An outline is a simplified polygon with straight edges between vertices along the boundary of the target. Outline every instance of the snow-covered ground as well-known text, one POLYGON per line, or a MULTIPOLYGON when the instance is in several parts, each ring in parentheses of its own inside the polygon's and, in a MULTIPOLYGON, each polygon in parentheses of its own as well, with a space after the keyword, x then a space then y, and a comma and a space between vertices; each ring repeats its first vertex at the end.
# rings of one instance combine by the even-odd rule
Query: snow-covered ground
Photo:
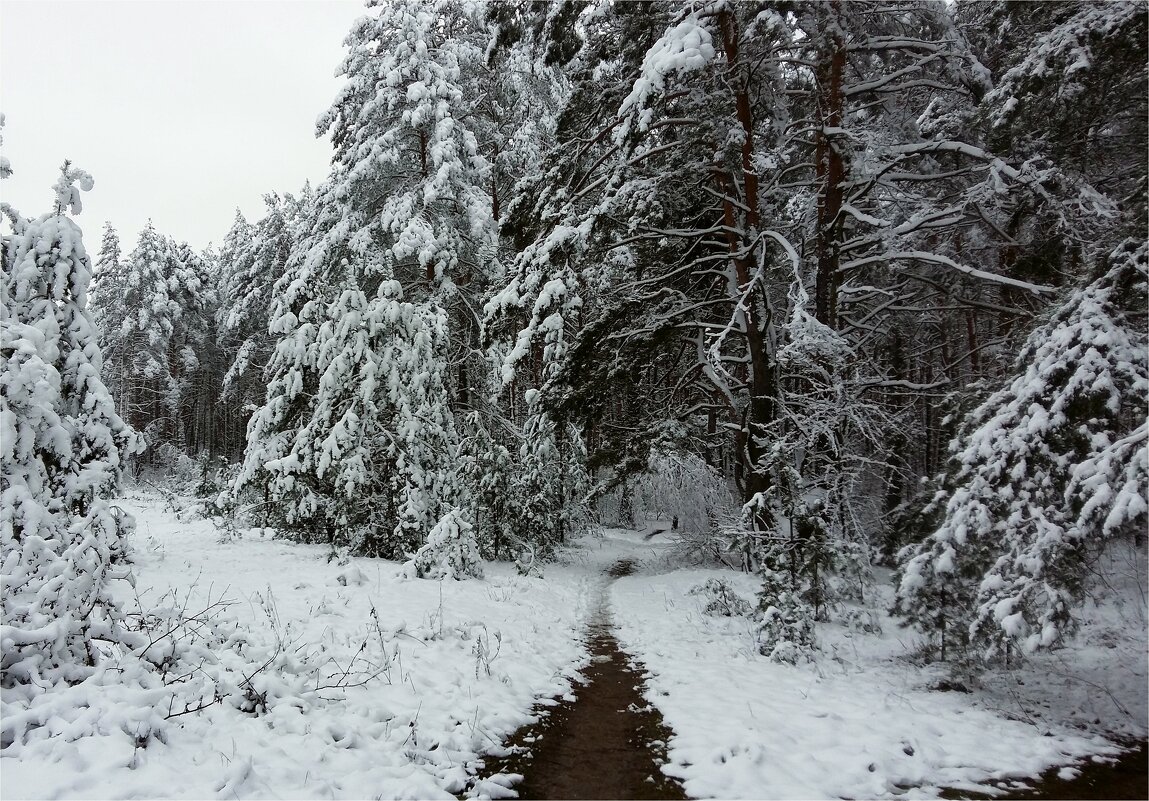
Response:
MULTIPOLYGON (((935 796, 942 786, 990 792, 987 781, 1030 778, 1053 766, 1118 752, 1099 731, 1140 739, 1146 737, 1147 683, 1144 596, 1137 588, 1145 576, 1143 551, 1127 573, 1132 579, 1123 604, 1091 605, 1090 622, 1081 644, 1034 660, 1018 669, 988 674, 982 691, 971 693, 931 690, 949 677, 947 666, 916 667, 905 658, 915 649, 915 636, 879 611, 887 607, 892 586, 875 586, 870 608, 883 630, 880 636, 852 631, 840 625, 818 624, 822 653, 814 666, 775 665, 756 651, 754 626, 744 617, 719 617, 703 614, 704 597, 688 592, 710 578, 724 578, 742 597, 752 600, 758 584, 753 576, 716 570, 668 570, 666 545, 644 543, 647 559, 642 571, 618 580, 611 589, 619 643, 643 663, 649 673, 647 694, 676 734, 670 741, 667 772, 682 779, 690 796, 726 798, 878 798, 898 795, 913 787, 913 797, 935 796)), ((628 541, 630 532, 608 532, 608 536, 628 541)))
POLYGON ((268 674, 252 682, 269 699, 267 711, 254 716, 222 703, 169 721, 163 742, 154 739, 138 750, 114 698, 86 700, 105 718, 102 735, 72 741, 61 735, 6 750, 0 765, 2 798, 447 798, 464 788, 478 753, 493 748, 528 720, 536 700, 564 693, 584 655, 579 639, 598 571, 595 565, 548 566, 544 578, 519 576, 510 565, 487 565, 484 581, 434 581, 403 578, 400 564, 358 558, 343 566, 325 561, 326 549, 266 538, 249 529, 231 542, 220 542, 220 532, 207 520, 180 522, 158 499, 135 496, 121 504, 137 517, 136 583, 145 608, 172 587, 193 611, 220 597, 235 602, 220 616, 246 632, 249 659, 257 664, 283 639, 298 662, 323 665, 328 684, 350 665, 352 679, 362 678, 387 661, 389 668, 362 687, 315 692, 268 674))
POLYGON ((674 730, 666 771, 683 779, 691 796, 729 798, 885 797, 912 786, 915 797, 930 796, 942 785, 973 788, 992 778, 1031 776, 1049 766, 1115 750, 1094 732, 1064 727, 1061 722, 1119 721, 1125 735, 1145 736, 1145 649, 1127 635, 1144 630, 1143 604, 1126 607, 1120 683, 1109 682, 1117 617, 1108 608, 1093 610, 1101 622, 1070 664, 1110 694, 1076 681, 1074 693, 1062 690, 1066 675, 1032 668, 989 678, 984 694, 930 691, 945 670, 916 668, 903 658, 914 639, 883 616, 881 637, 823 625, 819 632, 824 651, 816 665, 775 665, 756 652, 753 627, 745 618, 704 616, 701 597, 688 592, 707 578, 721 576, 748 599, 757 588, 753 577, 717 570, 675 569, 662 534, 648 543, 636 532, 615 531, 579 543, 537 577, 521 577, 508 565, 485 565, 485 579, 441 582, 404 578, 400 564, 362 559, 343 565, 326 561, 326 548, 285 543, 250 529, 229 538, 204 519, 181 521, 154 497, 135 495, 122 504, 137 517, 135 587, 144 607, 176 603, 194 612, 223 597, 233 603, 213 611, 217 628, 231 630, 247 665, 275 664, 251 679, 256 709, 244 711, 230 699, 161 723, 171 694, 153 690, 151 717, 134 708, 143 696, 124 697, 112 673, 76 697, 73 711, 44 728, 45 736, 6 749, 0 763, 0 796, 7 798, 435 798, 462 792, 497 796, 506 793, 496 781, 473 786, 476 762, 531 719, 533 705, 566 693, 587 657, 579 638, 611 564, 622 558, 637 560, 640 571, 610 583, 609 595, 620 641, 650 672, 648 695, 674 730), (1050 697, 1068 698, 1075 711, 1032 719, 1050 697), (138 738, 140 727, 161 725, 162 737, 138 738), (100 734, 76 739, 72 733, 95 728, 100 734), (1134 710, 1122 718, 1106 702, 1134 710), (354 685, 316 691, 314 683, 354 685))

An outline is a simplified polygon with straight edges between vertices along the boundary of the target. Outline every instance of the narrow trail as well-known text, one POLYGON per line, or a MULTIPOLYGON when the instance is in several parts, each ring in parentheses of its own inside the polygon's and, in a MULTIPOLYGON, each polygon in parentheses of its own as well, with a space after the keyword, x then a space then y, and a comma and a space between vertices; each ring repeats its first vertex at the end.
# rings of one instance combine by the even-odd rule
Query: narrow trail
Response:
POLYGON ((687 799, 680 785, 662 773, 659 766, 665 759, 665 744, 671 733, 658 713, 641 695, 642 675, 630 662, 612 634, 608 600, 609 584, 613 579, 633 572, 634 561, 622 558, 609 569, 588 628, 587 644, 592 660, 583 673, 587 683, 575 689, 576 701, 563 700, 546 710, 545 716, 536 724, 521 729, 511 740, 512 754, 501 759, 487 759, 485 773, 520 773, 526 778, 514 788, 521 799, 687 799))

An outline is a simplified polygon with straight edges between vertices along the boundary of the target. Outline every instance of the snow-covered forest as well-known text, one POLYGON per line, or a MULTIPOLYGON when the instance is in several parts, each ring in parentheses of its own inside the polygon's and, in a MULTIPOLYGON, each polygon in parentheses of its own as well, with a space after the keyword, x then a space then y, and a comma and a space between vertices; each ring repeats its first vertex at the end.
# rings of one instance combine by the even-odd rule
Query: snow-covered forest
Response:
MULTIPOLYGON (((264 215, 235 222, 203 251, 157 230, 82 232, 76 218, 101 179, 66 161, 39 209, 3 208, 0 406, 2 581, 0 763, 4 797, 416 798, 557 793, 531 772, 533 752, 562 728, 523 734, 596 693, 597 630, 616 642, 660 731, 630 749, 649 756, 647 794, 585 797, 818 798, 935 797, 944 790, 1004 795, 1113 764, 1149 734, 1146 531, 1149 507, 1148 13, 1144 3, 873 0, 694 2, 371 0, 346 37, 340 90, 315 126, 335 147, 326 181, 268 190, 264 215)), ((4 152, 0 174, 20 169, 20 152, 4 152)))

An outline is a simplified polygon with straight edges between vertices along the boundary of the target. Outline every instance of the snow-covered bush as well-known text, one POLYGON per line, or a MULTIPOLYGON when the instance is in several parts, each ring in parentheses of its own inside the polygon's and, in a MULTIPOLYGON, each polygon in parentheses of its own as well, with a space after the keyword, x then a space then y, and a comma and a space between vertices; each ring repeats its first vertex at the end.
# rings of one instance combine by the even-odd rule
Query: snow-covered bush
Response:
POLYGON ((145 463, 135 465, 132 478, 143 485, 159 487, 165 492, 186 495, 195 494, 195 489, 202 476, 202 466, 198 460, 186 454, 172 442, 148 440, 155 443, 147 448, 145 463))
POLYGON ((536 555, 534 547, 527 543, 515 557, 513 563, 517 573, 522 576, 541 576, 539 561, 536 555))
POLYGON ((799 661, 812 661, 816 645, 815 610, 802 596, 798 574, 786 567, 778 552, 767 558, 759 568, 758 574, 762 580, 757 607, 759 652, 770 657, 771 661, 795 664, 799 661))
POLYGON ((1144 403, 1149 387, 1149 346, 1145 314, 1149 296, 1149 245, 1128 240, 1110 255, 1108 272, 1072 295, 1029 338, 1018 359, 1017 374, 1009 385, 991 395, 967 417, 951 446, 951 470, 933 502, 942 512, 939 526, 920 544, 904 551, 896 611, 925 628, 946 630, 954 614, 969 622, 969 632, 994 656, 1014 641, 1027 650, 1053 646, 1074 628, 1073 607, 1087 590, 1091 566, 1107 538, 1144 530, 1147 506, 1145 490, 1149 469, 1144 403))
POLYGON ((865 553, 859 554, 856 543, 836 535, 825 502, 812 493, 804 497, 796 495, 799 477, 794 468, 784 467, 777 471, 778 479, 769 492, 758 496, 744 507, 741 520, 729 529, 730 542, 741 556, 743 569, 757 572, 764 581, 759 597, 762 608, 772 604, 776 593, 790 593, 808 608, 815 620, 829 620, 831 608, 841 599, 843 584, 851 583, 849 575, 842 579, 842 573, 857 575, 858 565, 864 563, 865 553), (770 530, 757 530, 762 521, 773 522, 770 530), (774 503, 775 498, 783 498, 781 503, 774 503))
POLYGON ((798 645, 794 639, 783 639, 777 640, 773 647, 768 650, 762 649, 761 653, 768 655, 771 662, 796 665, 800 662, 813 662, 813 652, 809 648, 798 645))
POLYGON ((754 609, 751 603, 739 595, 725 580, 717 578, 710 578, 700 585, 695 586, 689 591, 690 595, 704 595, 705 603, 703 610, 704 614, 715 616, 748 616, 754 609))
POLYGON ((856 607, 850 607, 844 611, 840 618, 841 623, 850 630, 870 634, 881 634, 883 629, 878 616, 872 611, 856 607))
POLYGON ((457 507, 452 509, 432 528, 426 542, 406 565, 408 569, 420 578, 441 579, 445 578, 462 579, 468 577, 482 578, 482 562, 475 539, 473 526, 465 519, 463 511, 457 507))
POLYGON ((760 609, 761 615, 758 632, 758 648, 760 653, 767 656, 773 662, 796 664, 800 661, 813 661, 816 641, 814 627, 813 610, 791 592, 783 591, 774 602, 760 609))

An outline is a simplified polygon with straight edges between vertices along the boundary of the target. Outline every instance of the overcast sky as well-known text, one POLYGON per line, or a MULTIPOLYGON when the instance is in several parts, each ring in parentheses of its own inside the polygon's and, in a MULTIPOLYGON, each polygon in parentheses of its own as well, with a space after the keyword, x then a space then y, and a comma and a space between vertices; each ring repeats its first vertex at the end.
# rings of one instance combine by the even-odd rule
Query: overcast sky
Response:
POLYGON ((354 19, 365 12, 361 0, 0 0, 0 109, 6 116, 2 146, 15 174, 0 184, 0 196, 28 217, 50 211, 51 189, 65 157, 95 176, 95 188, 83 196, 84 211, 77 219, 94 256, 105 219, 113 221, 127 252, 150 216, 158 230, 199 248, 223 239, 238 206, 252 221, 262 215, 264 192, 296 192, 308 178, 315 184, 326 177, 331 145, 314 135, 314 120, 330 103, 341 83, 333 75, 343 56, 342 42, 354 19))

